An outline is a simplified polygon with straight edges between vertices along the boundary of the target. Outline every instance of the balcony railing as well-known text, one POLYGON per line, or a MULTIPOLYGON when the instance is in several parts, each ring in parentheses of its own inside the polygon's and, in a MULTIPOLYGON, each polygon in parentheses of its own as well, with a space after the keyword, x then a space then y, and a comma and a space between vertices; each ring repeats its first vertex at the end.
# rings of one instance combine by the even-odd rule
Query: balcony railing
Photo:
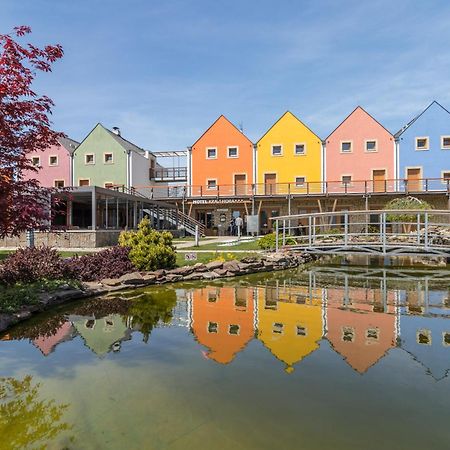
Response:
POLYGON ((400 179, 378 180, 357 180, 349 182, 335 181, 292 183, 267 183, 224 185, 209 186, 197 185, 142 186, 134 187, 144 195, 150 198, 160 199, 183 198, 198 198, 202 199, 225 198, 277 197, 323 195, 378 195, 388 193, 416 194, 425 193, 439 193, 446 192, 450 195, 450 179, 445 178, 428 178, 414 180, 400 179))
POLYGON ((149 176, 150 180, 163 182, 180 181, 187 181, 187 167, 179 167, 175 168, 149 168, 149 176))

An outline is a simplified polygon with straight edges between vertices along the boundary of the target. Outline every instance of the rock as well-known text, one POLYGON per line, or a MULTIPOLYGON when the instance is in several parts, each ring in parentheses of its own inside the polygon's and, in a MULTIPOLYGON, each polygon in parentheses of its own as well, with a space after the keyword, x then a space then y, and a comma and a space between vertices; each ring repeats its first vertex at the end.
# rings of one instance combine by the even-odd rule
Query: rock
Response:
POLYGON ((205 264, 201 263, 195 263, 197 264, 193 265, 193 270, 196 272, 206 272, 208 269, 205 264))
POLYGON ((219 268, 221 269, 215 269, 214 272, 215 273, 220 277, 222 277, 226 275, 227 271, 227 269, 219 268))
POLYGON ((99 282, 95 281, 93 282, 84 282, 83 285, 86 289, 93 290, 98 290, 100 287, 101 289, 101 284, 99 282))
POLYGON ((240 262, 238 264, 240 271, 243 271, 248 272, 251 268, 251 264, 240 262))
POLYGON ((205 272, 201 273, 202 278, 206 280, 210 280, 219 278, 219 275, 215 272, 205 272))
POLYGON ((166 270, 162 269, 158 269, 160 270, 157 270, 153 272, 156 277, 156 278, 160 278, 166 275, 166 270))
POLYGON ((153 273, 150 272, 142 275, 143 280, 146 285, 154 284, 156 281, 156 275, 153 273))
POLYGON ((183 276, 191 274, 194 270, 195 269, 191 266, 184 266, 182 267, 176 268, 171 270, 169 273, 172 274, 182 275, 183 276))
POLYGON ((126 274, 120 277, 119 279, 122 284, 127 285, 133 285, 142 284, 144 283, 144 279, 142 275, 138 272, 134 272, 132 273, 126 274))
POLYGON ((202 279, 202 273, 198 273, 194 272, 194 273, 188 275, 183 278, 186 281, 198 280, 202 279))
POLYGON ((212 270, 219 269, 223 267, 223 262, 221 261, 211 261, 205 265, 208 270, 212 270))
POLYGON ((240 270, 239 262, 235 260, 231 260, 233 261, 227 261, 223 263, 223 269, 228 271, 238 273, 240 270))
POLYGON ((241 262, 248 264, 253 264, 258 262, 259 260, 257 258, 253 257, 246 257, 242 259, 241 258, 241 262))
POLYGON ((106 286, 117 286, 121 284, 121 282, 119 279, 115 278, 108 278, 101 280, 101 284, 105 285, 106 286))
POLYGON ((179 281, 183 279, 183 276, 179 274, 176 274, 170 273, 166 275, 166 281, 169 282, 175 282, 179 281))

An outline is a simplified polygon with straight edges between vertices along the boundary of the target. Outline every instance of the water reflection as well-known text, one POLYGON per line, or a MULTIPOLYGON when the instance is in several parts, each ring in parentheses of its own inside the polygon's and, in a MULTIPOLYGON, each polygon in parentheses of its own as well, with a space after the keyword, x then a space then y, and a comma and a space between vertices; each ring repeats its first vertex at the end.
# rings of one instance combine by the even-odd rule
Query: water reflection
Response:
POLYGON ((447 376, 450 366, 450 307, 448 282, 425 275, 415 278, 402 272, 375 272, 365 269, 338 271, 319 268, 309 273, 294 273, 248 284, 223 284, 175 289, 159 288, 108 298, 97 299, 76 305, 17 327, 2 339, 7 340, 27 339, 40 350, 43 356, 50 357, 56 348, 80 336, 86 346, 100 358, 121 350, 135 334, 146 344, 155 328, 179 326, 186 328, 199 345, 198 351, 207 359, 224 365, 232 363, 238 354, 253 340, 257 340, 280 362, 287 373, 292 373, 304 359, 319 349, 324 341, 357 373, 365 374, 395 347, 404 350, 423 366, 428 374, 439 380, 447 376))

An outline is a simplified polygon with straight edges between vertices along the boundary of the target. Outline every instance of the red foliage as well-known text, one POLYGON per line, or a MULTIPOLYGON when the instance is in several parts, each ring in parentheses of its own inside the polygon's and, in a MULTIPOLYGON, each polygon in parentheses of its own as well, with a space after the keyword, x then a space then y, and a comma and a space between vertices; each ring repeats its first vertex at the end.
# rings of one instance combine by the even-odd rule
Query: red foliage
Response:
POLYGON ((52 130, 49 118, 54 102, 46 96, 38 96, 32 89, 32 84, 38 71, 50 72, 52 64, 63 56, 63 48, 59 45, 48 45, 41 49, 30 44, 22 46, 14 39, 31 33, 31 29, 25 26, 15 27, 12 34, 0 34, 0 237, 7 235, 15 235, 27 229, 41 228, 49 218, 49 198, 51 190, 40 187, 37 180, 23 180, 23 174, 28 171, 36 171, 27 155, 31 152, 44 149, 51 145, 57 144, 57 138, 63 135, 52 130))

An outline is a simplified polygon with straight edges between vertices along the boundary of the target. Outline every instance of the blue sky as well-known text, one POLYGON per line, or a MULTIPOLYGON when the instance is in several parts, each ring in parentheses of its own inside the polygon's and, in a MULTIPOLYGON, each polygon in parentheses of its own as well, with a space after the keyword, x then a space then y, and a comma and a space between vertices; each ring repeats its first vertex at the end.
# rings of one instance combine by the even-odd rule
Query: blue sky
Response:
POLYGON ((54 127, 80 141, 98 121, 108 127, 120 126, 123 136, 150 150, 182 149, 191 144, 222 113, 236 124, 242 124, 249 138, 256 141, 282 113, 289 109, 321 136, 326 137, 359 103, 393 132, 435 99, 450 108, 450 3, 446 0, 315 0, 271 1, 109 0, 1 0, 0 32, 8 32, 16 25, 30 25, 33 29, 32 41, 37 44, 61 43, 65 51, 64 59, 57 63, 52 74, 40 76, 35 88, 54 99, 56 105, 53 116, 54 127))

